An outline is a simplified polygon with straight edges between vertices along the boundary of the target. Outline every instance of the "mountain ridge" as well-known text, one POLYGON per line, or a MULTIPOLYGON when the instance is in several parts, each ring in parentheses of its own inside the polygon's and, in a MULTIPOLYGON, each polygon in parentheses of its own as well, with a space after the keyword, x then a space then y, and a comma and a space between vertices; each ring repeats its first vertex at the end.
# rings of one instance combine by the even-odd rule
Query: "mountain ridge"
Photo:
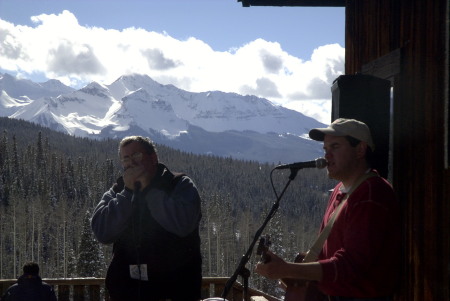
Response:
POLYGON ((109 85, 93 82, 78 90, 66 86, 55 80, 39 83, 18 79, 6 74, 0 74, 0 116, 25 120, 74 135, 96 139, 111 138, 118 138, 137 133, 151 137, 156 142, 190 152, 266 162, 280 162, 284 160, 310 160, 322 155, 321 145, 306 136, 310 128, 323 126, 323 124, 298 112, 273 104, 269 100, 249 95, 245 96, 219 91, 211 91, 195 93, 182 90, 172 85, 161 85, 146 75, 135 74, 122 76, 109 85))

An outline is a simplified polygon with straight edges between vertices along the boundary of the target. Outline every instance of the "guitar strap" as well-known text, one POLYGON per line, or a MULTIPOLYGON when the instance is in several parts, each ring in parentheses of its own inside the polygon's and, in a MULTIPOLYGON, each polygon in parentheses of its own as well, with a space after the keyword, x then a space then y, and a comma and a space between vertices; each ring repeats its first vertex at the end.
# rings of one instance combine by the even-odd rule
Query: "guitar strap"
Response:
POLYGON ((317 238, 313 245, 307 253, 302 262, 311 262, 316 261, 321 251, 326 240, 330 233, 335 221, 341 210, 343 206, 346 202, 352 192, 362 183, 369 178, 379 175, 372 171, 365 174, 359 178, 357 182, 351 188, 344 198, 335 210, 329 220, 327 224, 317 238))

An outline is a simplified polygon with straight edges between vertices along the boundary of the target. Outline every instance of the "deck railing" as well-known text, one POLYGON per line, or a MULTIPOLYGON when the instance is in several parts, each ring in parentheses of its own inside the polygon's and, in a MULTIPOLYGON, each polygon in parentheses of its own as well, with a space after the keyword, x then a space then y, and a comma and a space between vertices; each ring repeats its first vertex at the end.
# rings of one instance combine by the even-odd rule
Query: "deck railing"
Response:
MULTIPOLYGON (((105 290, 104 282, 105 278, 77 278, 55 279, 44 278, 43 281, 53 286, 57 295, 58 301, 109 301, 109 297, 105 290)), ((221 297, 223 290, 228 279, 227 277, 204 277, 202 284, 202 299, 214 297, 221 297)), ((243 287, 239 282, 235 282, 226 299, 230 301, 243 301, 243 287)), ((270 301, 278 301, 280 300, 263 292, 250 288, 248 290, 248 297, 261 296, 270 301)), ((18 281, 14 279, 0 279, 0 298, 7 289, 7 288, 18 281)))

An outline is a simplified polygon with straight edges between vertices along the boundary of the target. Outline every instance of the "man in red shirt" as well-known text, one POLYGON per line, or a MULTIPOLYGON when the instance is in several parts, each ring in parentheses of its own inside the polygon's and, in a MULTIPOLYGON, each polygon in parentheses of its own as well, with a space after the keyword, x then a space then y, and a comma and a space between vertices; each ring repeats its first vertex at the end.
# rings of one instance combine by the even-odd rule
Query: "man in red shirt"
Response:
POLYGON ((329 127, 313 129, 308 133, 311 139, 323 142, 328 176, 339 181, 331 194, 321 227, 321 232, 329 221, 332 214, 340 203, 344 202, 336 218, 329 235, 325 241, 317 259, 313 262, 295 263, 285 261, 273 253, 269 253, 270 262, 257 264, 255 272, 272 279, 294 279, 316 282, 321 292, 328 295, 330 301, 355 301, 359 300, 382 301, 391 300, 398 284, 400 269, 400 247, 401 233, 399 205, 391 185, 371 168, 371 157, 375 147, 368 126, 362 122, 352 119, 341 118, 334 121, 329 127))

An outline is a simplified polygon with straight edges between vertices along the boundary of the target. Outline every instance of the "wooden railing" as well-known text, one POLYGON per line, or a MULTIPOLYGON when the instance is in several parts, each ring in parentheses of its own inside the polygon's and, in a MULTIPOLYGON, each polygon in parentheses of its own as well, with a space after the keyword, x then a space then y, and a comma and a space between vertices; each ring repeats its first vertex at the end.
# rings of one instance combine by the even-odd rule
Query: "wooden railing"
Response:
MULTIPOLYGON (((104 278, 68 278, 66 279, 42 279, 47 283, 53 286, 57 295, 58 301, 109 301, 109 297, 105 290, 104 283, 104 278)), ((202 284, 202 298, 221 297, 223 290, 228 279, 227 277, 204 277, 202 284)), ((243 301, 243 287, 239 282, 235 282, 226 299, 230 301, 243 301)), ((281 300, 257 290, 248 288, 248 297, 261 296, 270 301, 277 301, 281 300)), ((7 288, 18 281, 14 279, 0 279, 0 298, 7 289, 7 288)))

